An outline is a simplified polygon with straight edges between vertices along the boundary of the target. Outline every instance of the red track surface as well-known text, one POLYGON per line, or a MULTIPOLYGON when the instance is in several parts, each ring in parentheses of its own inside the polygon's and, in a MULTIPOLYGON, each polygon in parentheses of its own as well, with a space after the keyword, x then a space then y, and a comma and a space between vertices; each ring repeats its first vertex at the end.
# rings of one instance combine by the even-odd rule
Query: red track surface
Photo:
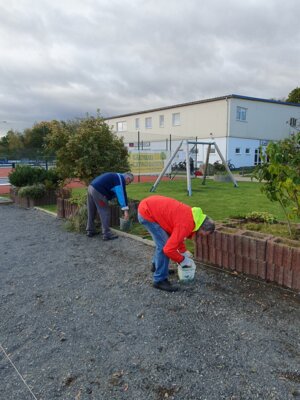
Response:
MULTIPOLYGON (((136 175, 133 183, 137 183, 152 182, 154 183, 157 178, 157 176, 149 176, 144 175, 139 177, 137 176, 136 175)), ((78 180, 79 179, 75 179, 70 182, 70 183, 66 185, 66 187, 71 188, 76 188, 85 187, 86 185, 78 180)), ((10 168, 0 168, 0 178, 8 177, 8 176, 12 169, 10 168)), ((10 186, 8 185, 2 185, 4 186, 0 186, 0 195, 3 194, 8 194, 9 192, 10 186)), ((162 180, 169 180, 169 178, 167 177, 163 177, 162 180)))

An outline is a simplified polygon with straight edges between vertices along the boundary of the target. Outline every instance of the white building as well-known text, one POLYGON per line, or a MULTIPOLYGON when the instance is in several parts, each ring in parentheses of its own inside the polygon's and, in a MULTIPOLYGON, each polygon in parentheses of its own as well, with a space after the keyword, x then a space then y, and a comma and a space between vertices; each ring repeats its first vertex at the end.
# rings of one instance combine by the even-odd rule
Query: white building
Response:
MULTIPOLYGON (((117 134, 124 137, 124 141, 131 149, 138 148, 156 150, 170 150, 171 144, 173 151, 177 146, 177 142, 183 138, 208 142, 214 138, 226 160, 230 160, 236 167, 256 165, 258 161, 258 150, 260 146, 264 146, 270 141, 275 141, 283 139, 296 132, 300 125, 300 104, 242 96, 233 94, 225 96, 131 113, 107 118, 106 121, 117 134)), ((198 146, 197 161, 205 161, 206 146, 198 146)), ((210 157, 211 164, 220 158, 213 152, 210 157)))

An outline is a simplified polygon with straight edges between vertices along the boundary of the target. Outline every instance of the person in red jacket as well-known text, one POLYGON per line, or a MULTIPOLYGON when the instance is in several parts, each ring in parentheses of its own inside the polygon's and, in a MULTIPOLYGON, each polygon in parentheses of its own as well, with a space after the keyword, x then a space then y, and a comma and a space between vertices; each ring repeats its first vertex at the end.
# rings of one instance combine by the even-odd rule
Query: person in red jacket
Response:
POLYGON ((194 261, 189 257, 190 253, 187 250, 184 241, 187 238, 192 238, 197 231, 202 235, 207 235, 211 233, 215 230, 215 225, 213 221, 203 213, 201 208, 197 207, 191 207, 174 199, 162 196, 155 195, 146 198, 141 201, 138 208, 138 220, 150 233, 155 243, 156 247, 152 262, 154 272, 153 277, 153 286, 158 289, 172 292, 178 290, 177 286, 172 286, 168 279, 169 269, 169 261, 170 259, 184 266, 191 266, 194 261))

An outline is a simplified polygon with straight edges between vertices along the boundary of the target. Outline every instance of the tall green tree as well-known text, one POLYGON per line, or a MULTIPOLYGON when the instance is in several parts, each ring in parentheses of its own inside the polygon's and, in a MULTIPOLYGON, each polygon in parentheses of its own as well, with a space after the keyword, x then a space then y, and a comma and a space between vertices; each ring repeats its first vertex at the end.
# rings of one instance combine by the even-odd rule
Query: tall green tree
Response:
POLYGON ((287 102, 296 103, 300 103, 300 87, 297 87, 291 91, 288 96, 286 100, 287 102))
POLYGON ((45 140, 50 131, 50 126, 51 126, 49 122, 41 122, 40 123, 36 123, 33 127, 29 129, 25 129, 23 135, 24 139, 24 149, 23 156, 29 158, 33 158, 42 157, 46 155, 46 150, 45 146, 46 144, 45 140))
POLYGON ((0 141, 0 153, 2 157, 12 158, 16 158, 16 159, 21 157, 24 147, 24 142, 22 134, 16 131, 12 130, 11 130, 7 132, 6 136, 2 137, 0 141))
POLYGON ((291 220, 294 216, 300 218, 300 131, 298 133, 284 140, 277 142, 271 142, 267 147, 265 153, 261 153, 262 164, 257 167, 254 176, 261 182, 263 182, 262 190, 271 201, 278 201, 282 208, 286 216, 289 227, 290 234, 292 237, 291 220))
POLYGON ((128 155, 127 149, 124 145, 123 139, 114 134, 101 116, 93 117, 88 117, 82 120, 78 121, 63 122, 53 121, 51 125, 51 131, 47 137, 47 149, 51 151, 55 149, 57 160, 57 167, 60 173, 65 179, 70 178, 79 178, 87 184, 96 176, 104 172, 113 171, 124 172, 129 170, 128 155))

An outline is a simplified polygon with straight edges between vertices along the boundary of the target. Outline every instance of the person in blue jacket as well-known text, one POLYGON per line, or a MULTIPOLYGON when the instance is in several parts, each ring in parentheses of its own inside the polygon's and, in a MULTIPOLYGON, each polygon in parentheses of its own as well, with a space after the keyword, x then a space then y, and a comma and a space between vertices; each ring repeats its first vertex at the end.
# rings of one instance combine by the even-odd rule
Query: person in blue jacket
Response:
POLYGON ((129 211, 126 189, 126 185, 130 184, 134 179, 133 174, 129 172, 121 174, 122 173, 116 173, 111 172, 102 174, 94 179, 88 187, 87 205, 88 213, 88 218, 86 230, 88 238, 96 235, 94 221, 97 211, 100 217, 102 227, 103 241, 116 239, 119 237, 112 233, 109 226, 110 220, 110 214, 108 202, 113 198, 117 198, 119 204, 124 214, 124 219, 128 221, 129 217, 128 209, 129 211))

